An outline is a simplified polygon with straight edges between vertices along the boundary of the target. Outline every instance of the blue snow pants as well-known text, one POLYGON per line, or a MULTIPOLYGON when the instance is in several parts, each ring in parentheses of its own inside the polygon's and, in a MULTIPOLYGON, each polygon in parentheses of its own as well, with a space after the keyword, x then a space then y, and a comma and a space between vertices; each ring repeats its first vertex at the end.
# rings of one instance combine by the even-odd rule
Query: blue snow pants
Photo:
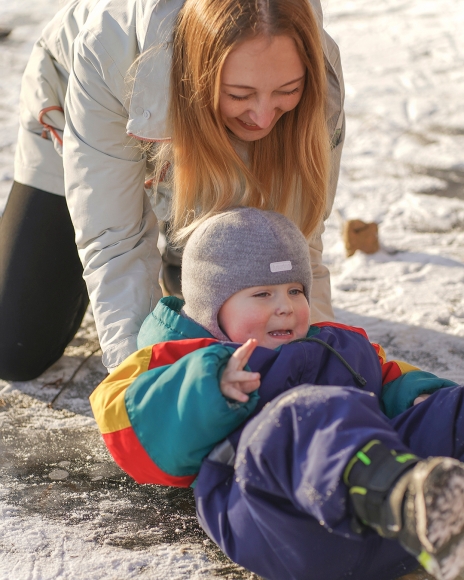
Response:
POLYGON ((418 562, 402 548, 397 541, 384 539, 368 529, 362 535, 354 533, 350 526, 352 515, 347 488, 342 480, 344 469, 355 453, 373 438, 399 452, 411 451, 421 457, 444 455, 464 460, 464 387, 449 387, 436 392, 426 400, 391 420, 382 413, 376 395, 351 387, 302 385, 287 392, 275 399, 247 424, 239 436, 234 467, 205 458, 196 484, 195 493, 199 521, 208 534, 232 560, 270 580, 392 580, 416 568, 418 562))

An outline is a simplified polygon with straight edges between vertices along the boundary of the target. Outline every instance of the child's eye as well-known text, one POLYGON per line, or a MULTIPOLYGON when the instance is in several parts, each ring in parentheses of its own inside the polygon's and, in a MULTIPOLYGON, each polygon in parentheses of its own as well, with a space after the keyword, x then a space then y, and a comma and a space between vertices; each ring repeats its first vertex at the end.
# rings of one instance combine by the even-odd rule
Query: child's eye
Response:
POLYGON ((264 298, 269 296, 270 294, 267 292, 259 292, 261 293, 254 294, 253 297, 264 298))
POLYGON ((303 290, 302 290, 298 288, 294 288, 289 290, 289 294, 294 295, 296 295, 303 294, 303 290))

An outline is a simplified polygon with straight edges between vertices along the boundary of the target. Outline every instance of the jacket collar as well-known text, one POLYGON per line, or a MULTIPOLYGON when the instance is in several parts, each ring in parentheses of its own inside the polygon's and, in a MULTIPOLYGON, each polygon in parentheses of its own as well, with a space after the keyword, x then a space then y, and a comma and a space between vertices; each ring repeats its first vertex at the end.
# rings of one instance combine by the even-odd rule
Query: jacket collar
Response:
POLYGON ((184 303, 183 301, 173 296, 169 296, 161 299, 155 308, 145 320, 140 330, 137 340, 137 348, 141 348, 162 342, 174 340, 178 340, 200 338, 214 338, 207 330, 190 319, 183 317, 180 313, 184 303))

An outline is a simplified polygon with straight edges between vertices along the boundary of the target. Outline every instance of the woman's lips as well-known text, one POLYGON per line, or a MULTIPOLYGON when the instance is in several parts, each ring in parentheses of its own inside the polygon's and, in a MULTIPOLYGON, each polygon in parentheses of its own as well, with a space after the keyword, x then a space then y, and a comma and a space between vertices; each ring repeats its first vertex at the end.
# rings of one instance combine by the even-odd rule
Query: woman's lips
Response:
POLYGON ((249 131, 260 131, 263 129, 262 128, 256 125, 250 125, 244 122, 238 118, 236 118, 236 120, 239 124, 240 126, 249 131))

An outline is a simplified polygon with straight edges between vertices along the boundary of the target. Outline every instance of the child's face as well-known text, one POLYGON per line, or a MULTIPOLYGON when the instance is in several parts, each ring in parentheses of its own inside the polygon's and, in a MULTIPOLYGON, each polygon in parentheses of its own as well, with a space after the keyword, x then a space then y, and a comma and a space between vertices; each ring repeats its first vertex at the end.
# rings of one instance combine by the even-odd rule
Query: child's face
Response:
POLYGON ((259 346, 274 349, 279 346, 306 336, 310 323, 310 308, 303 291, 303 286, 299 283, 284 284, 252 287, 240 291, 232 295, 222 306, 218 315, 218 321, 221 328, 232 342, 244 343, 250 338, 256 339, 259 346))

